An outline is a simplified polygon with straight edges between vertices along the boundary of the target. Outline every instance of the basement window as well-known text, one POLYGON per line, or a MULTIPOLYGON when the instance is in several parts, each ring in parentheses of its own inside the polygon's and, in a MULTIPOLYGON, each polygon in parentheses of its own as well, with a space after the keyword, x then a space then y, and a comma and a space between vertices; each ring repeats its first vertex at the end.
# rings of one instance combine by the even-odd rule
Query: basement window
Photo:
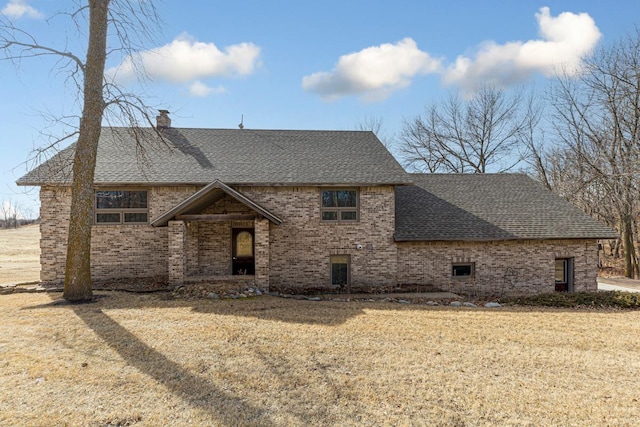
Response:
POLYGON ((470 278, 474 276, 475 268, 474 263, 453 263, 452 266, 452 278, 470 278))
POLYGON ((350 255, 333 255, 330 257, 331 271, 331 284, 341 286, 346 285, 350 283, 350 255))
POLYGON ((95 224, 144 224, 148 223, 148 194, 146 190, 98 190, 95 194, 95 224))

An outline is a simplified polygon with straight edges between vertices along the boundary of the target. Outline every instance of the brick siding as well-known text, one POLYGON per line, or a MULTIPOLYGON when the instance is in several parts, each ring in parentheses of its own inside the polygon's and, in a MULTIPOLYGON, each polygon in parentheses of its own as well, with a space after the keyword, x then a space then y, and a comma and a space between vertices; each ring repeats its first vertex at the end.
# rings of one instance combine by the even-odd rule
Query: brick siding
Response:
MULTIPOLYGON (((355 287, 388 287, 403 284, 431 285, 447 290, 467 290, 490 294, 516 293, 523 294, 554 290, 554 258, 574 258, 574 290, 596 290, 597 242, 593 240, 489 242, 483 243, 394 242, 394 188, 389 186, 359 188, 359 221, 355 223, 321 223, 320 218, 320 187, 239 187, 238 190, 281 218, 284 222, 278 226, 266 220, 223 222, 187 222, 171 232, 185 235, 169 237, 171 227, 155 228, 149 225, 95 225, 92 230, 92 277, 98 281, 110 279, 139 277, 184 278, 203 276, 228 276, 231 272, 231 234, 233 226, 255 228, 256 285, 287 289, 325 286, 330 284, 330 255, 349 255, 351 264, 351 284, 355 287), (455 262, 475 262, 475 276, 473 280, 451 280, 451 265, 455 262), (181 244, 187 257, 170 258, 169 241, 176 251, 181 244)), ((41 281, 46 284, 58 284, 63 282, 70 199, 70 190, 44 186, 41 190, 41 281)), ((194 193, 198 187, 149 187, 149 220, 153 220, 194 193)), ((226 195, 221 201, 206 209, 203 213, 253 213, 250 209, 226 195)))
POLYGON ((481 243, 409 242, 398 243, 398 283, 403 284, 413 284, 432 285, 443 290, 492 295, 515 294, 519 295, 555 291, 554 272, 555 258, 574 258, 574 291, 595 291, 597 287, 597 242, 593 240, 561 240, 557 241, 529 241, 485 242, 481 243), (473 279, 451 278, 452 263, 475 263, 475 274, 473 279))

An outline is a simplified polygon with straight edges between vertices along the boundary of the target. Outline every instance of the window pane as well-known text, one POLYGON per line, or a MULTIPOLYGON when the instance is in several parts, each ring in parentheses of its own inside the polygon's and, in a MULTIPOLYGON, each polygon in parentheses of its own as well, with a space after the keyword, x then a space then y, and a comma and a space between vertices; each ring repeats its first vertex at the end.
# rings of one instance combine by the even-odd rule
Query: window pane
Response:
POLYGON ((111 191, 96 191, 96 207, 100 209, 119 208, 119 199, 117 193, 119 192, 111 191))
POLYGON ((337 207, 336 191, 322 191, 322 206, 325 207, 337 207))
POLYGON ((344 285, 348 283, 348 278, 349 256, 331 256, 331 283, 334 285, 344 285))
POLYGON ((341 214, 341 220, 346 221, 353 221, 357 220, 357 215, 356 211, 342 211, 341 214))
POLYGON ((457 277, 461 276, 463 277, 467 276, 471 276, 473 271, 472 264, 461 264, 459 265, 453 265, 452 270, 452 275, 457 277))
POLYGON ((124 213, 124 222, 127 223, 146 223, 147 221, 147 214, 145 213, 124 213))
POLYGON ((236 257, 253 257, 253 241, 251 233, 246 231, 242 231, 236 235, 236 257))
POLYGON ((336 192, 337 196, 338 207, 357 207, 356 196, 356 190, 341 190, 336 192))
POLYGON ((99 223, 120 223, 120 214, 118 213, 112 213, 106 214, 102 213, 98 213, 96 216, 96 222, 99 223))
POLYGON ((561 284, 559 283, 565 284, 563 283, 567 283, 566 270, 567 260, 561 259, 557 259, 559 260, 555 260, 555 282, 561 284))
POLYGON ((325 221, 337 221, 338 217, 337 215, 337 211, 326 211, 322 212, 322 220, 325 221))
POLYGON ((122 191, 122 207, 125 208, 137 209, 141 209, 147 208, 147 191, 122 191))
POLYGON ((96 205, 97 209, 120 209, 125 208, 142 209, 147 208, 147 191, 96 191, 96 205))

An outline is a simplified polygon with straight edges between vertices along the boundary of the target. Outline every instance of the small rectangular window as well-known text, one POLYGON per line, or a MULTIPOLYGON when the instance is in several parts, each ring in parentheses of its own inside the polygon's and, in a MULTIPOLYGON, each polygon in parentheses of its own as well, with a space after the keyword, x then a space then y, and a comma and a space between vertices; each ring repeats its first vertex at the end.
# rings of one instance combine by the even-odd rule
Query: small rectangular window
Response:
POLYGON ((144 223, 148 222, 148 217, 147 213, 126 213, 125 211, 124 216, 124 222, 127 223, 144 223))
POLYGON ((358 192, 354 189, 346 189, 342 190, 321 190, 321 220, 325 222, 354 222, 358 221, 358 192))
POLYGON ((330 257, 331 271, 331 284, 341 286, 346 285, 350 283, 350 255, 334 255, 330 257))
POLYGON ((118 213, 112 214, 98 213, 96 216, 96 222, 99 223, 119 223, 120 221, 120 214, 118 213))
POLYGON ((567 259, 555 259, 555 284, 565 284, 568 282, 567 273, 567 259))
POLYGON ((452 277, 457 278, 469 278, 474 276, 474 263, 456 263, 452 265, 452 277))
POLYGON ((143 224, 148 222, 148 192, 143 190, 98 190, 95 194, 95 224, 121 224, 125 223, 134 224, 143 224))
POLYGON ((325 211, 327 212, 322 212, 322 220, 325 221, 337 221, 338 218, 337 213, 338 212, 330 211, 325 211))
POLYGON ((555 260, 554 267, 555 291, 562 292, 572 292, 574 289, 573 279, 574 273, 574 258, 556 258, 555 260))

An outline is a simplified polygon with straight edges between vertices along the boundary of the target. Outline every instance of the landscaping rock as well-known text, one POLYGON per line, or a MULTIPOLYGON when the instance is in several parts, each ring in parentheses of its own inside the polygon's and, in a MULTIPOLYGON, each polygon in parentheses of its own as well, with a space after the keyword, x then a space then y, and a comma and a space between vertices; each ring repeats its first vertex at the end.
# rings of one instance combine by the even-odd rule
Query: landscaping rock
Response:
POLYGON ((398 303, 405 304, 411 304, 411 302, 407 300, 401 299, 400 300, 399 298, 398 303))
POLYGON ((502 306, 502 305, 496 302, 489 302, 484 305, 487 308, 497 308, 502 306))
POLYGON ((425 304, 429 306, 436 306, 441 305, 438 302, 434 301, 426 301, 425 304))
POLYGON ((214 300, 218 300, 219 298, 219 297, 216 293, 212 292, 207 295, 207 298, 214 300))
POLYGON ((452 306, 456 307, 460 307, 462 306, 462 302, 458 301, 453 301, 449 304, 452 306))
POLYGON ((319 297, 311 297, 307 299, 310 301, 321 301, 321 298, 319 297))
POLYGON ((464 301, 463 306, 468 307, 477 307, 477 305, 473 303, 469 302, 465 302, 464 301))

